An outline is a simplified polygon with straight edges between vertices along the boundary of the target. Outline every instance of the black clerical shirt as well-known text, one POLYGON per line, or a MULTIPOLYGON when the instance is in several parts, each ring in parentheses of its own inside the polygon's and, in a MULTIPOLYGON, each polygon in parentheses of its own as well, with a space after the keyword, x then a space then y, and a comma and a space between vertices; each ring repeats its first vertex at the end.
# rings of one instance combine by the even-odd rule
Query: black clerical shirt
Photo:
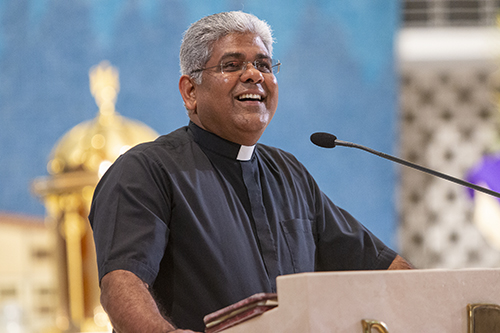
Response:
POLYGON ((258 144, 254 147, 245 147, 225 140, 190 123, 187 127, 181 128, 152 142, 136 146, 120 157, 103 177, 95 191, 90 217, 95 239, 100 279, 111 271, 119 269, 129 270, 153 287, 153 291, 167 314, 179 327, 203 331, 203 316, 259 292, 276 292, 276 276, 294 273, 316 271, 372 269, 386 269, 396 255, 349 214, 336 206, 322 193, 309 173, 292 155, 276 148, 258 144))

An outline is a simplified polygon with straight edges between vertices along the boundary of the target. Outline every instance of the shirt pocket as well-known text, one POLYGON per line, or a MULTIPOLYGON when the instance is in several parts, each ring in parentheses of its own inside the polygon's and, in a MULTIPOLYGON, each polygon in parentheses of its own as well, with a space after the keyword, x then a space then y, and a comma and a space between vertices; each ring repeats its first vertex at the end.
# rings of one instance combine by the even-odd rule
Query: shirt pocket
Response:
POLYGON ((314 271, 315 261, 315 253, 316 247, 314 239, 313 226, 313 221, 306 219, 295 219, 291 220, 280 221, 280 224, 292 262, 294 273, 306 272, 310 272, 314 271))

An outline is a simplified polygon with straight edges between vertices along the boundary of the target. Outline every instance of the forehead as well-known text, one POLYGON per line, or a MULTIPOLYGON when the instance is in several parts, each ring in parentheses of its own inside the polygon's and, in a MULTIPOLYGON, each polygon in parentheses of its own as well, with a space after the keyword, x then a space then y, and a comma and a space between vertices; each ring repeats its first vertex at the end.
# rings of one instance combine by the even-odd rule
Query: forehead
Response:
POLYGON ((266 47, 262 40, 258 35, 251 33, 231 33, 217 40, 213 45, 211 58, 208 62, 219 61, 226 55, 231 54, 241 54, 249 58, 254 58, 258 55, 263 56, 270 56, 266 47))

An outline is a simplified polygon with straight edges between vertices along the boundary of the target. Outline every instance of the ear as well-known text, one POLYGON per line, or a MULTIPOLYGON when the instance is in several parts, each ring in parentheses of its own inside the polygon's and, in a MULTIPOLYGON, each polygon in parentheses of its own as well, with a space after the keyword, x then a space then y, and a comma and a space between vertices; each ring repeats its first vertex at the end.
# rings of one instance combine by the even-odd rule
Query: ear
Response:
POLYGON ((189 111, 196 112, 196 86, 192 78, 186 75, 182 75, 179 81, 179 90, 183 99, 186 109, 191 110, 189 111))

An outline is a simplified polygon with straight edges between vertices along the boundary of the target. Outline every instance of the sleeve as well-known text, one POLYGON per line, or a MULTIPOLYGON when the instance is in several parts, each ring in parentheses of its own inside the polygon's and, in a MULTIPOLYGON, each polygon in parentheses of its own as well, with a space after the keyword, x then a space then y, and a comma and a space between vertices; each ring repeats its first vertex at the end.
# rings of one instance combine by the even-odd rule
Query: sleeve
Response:
POLYGON ((93 231, 96 248, 97 261, 100 281, 104 275, 114 270, 122 269, 130 271, 150 285, 154 282, 158 273, 160 263, 166 247, 169 231, 167 223, 170 215, 170 203, 167 188, 168 180, 166 174, 158 164, 148 158, 141 152, 130 151, 115 162, 101 180, 95 191, 89 218, 93 231))
POLYGON ((396 256, 396 253, 375 236, 365 227, 346 211, 336 206, 324 193, 317 189, 316 220, 317 233, 316 256, 315 271, 362 270, 387 269, 396 256))

